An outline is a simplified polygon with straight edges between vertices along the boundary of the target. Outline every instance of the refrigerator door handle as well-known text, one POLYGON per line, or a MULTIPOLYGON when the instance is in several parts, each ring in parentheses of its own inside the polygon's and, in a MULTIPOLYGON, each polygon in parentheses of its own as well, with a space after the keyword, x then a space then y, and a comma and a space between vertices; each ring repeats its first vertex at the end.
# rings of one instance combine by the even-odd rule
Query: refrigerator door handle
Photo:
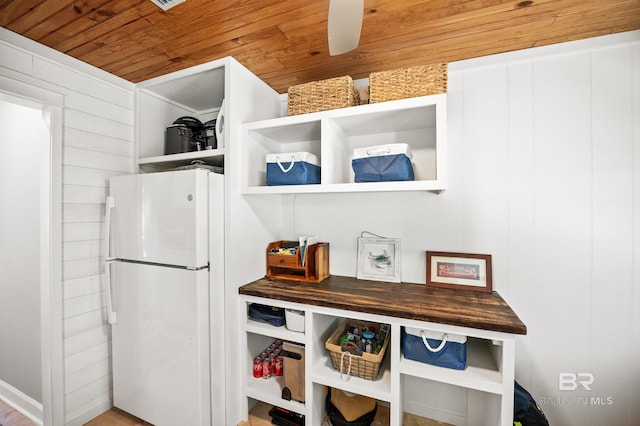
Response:
POLYGON ((107 311, 107 320, 109 324, 114 324, 116 321, 116 313, 113 307, 111 272, 111 265, 115 260, 111 255, 110 250, 111 244, 110 240, 111 232, 111 213, 115 205, 115 198, 112 196, 106 196, 105 216, 104 243, 105 267, 105 271, 104 273, 106 285, 107 311))
POLYGON ((112 294, 111 266, 111 264, 116 263, 113 261, 105 261, 105 268, 104 277, 105 275, 106 288, 107 318, 107 322, 112 325, 116 323, 116 311, 114 310, 114 306, 112 294))
POLYGON ((111 255, 111 213, 115 205, 115 198, 112 196, 106 196, 105 214, 104 237, 104 256, 107 261, 115 259, 111 255))

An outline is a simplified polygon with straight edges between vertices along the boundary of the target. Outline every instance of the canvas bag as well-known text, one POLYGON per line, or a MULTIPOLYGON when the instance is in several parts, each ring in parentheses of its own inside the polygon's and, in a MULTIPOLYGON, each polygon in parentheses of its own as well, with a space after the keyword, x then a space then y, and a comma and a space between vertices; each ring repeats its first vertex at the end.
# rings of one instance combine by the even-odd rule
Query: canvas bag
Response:
POLYGON ((415 179, 413 167, 411 162, 412 154, 410 149, 407 144, 398 143, 353 149, 352 166, 354 173, 354 182, 407 181, 412 181, 415 179))
POLYGON ((514 412, 513 416, 514 420, 514 426, 549 426, 549 423, 544 413, 530 393, 515 381, 514 384, 514 412))
POLYGON ((266 160, 266 182, 268 186, 279 185, 320 184, 320 170, 318 158, 313 154, 306 152, 294 152, 292 153, 268 154, 266 160))
POLYGON ((401 334, 401 347, 405 358, 433 365, 459 370, 464 370, 466 367, 467 355, 466 346, 467 338, 466 336, 449 333, 444 333, 407 327, 402 327, 401 334))
POLYGON ((251 303, 248 308, 249 314, 250 319, 258 321, 267 323, 277 327, 285 325, 285 313, 284 309, 255 303, 251 303))

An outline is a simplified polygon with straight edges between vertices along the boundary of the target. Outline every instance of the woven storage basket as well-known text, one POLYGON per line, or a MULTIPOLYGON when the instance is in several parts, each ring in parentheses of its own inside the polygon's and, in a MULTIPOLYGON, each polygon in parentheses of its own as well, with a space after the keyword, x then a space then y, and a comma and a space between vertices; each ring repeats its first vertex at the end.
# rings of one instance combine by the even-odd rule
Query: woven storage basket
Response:
POLYGON ((369 78, 370 88, 370 97, 369 102, 374 103, 407 98, 437 94, 446 93, 447 89, 447 63, 435 64, 371 73, 369 78))
POLYGON ((347 107, 358 105, 360 101, 359 93, 355 87, 351 76, 343 76, 289 87, 288 92, 288 116, 347 107))
POLYGON ((342 352, 340 342, 340 338, 347 333, 349 326, 366 326, 375 329, 377 335, 380 329, 380 324, 374 323, 370 323, 354 320, 349 320, 337 328, 327 340, 325 346, 330 353, 333 367, 342 374, 347 374, 369 380, 375 380, 379 374, 380 367, 388 346, 391 333, 387 333, 385 340, 379 353, 375 354, 371 353, 364 353, 361 355, 352 355, 347 352, 342 352))

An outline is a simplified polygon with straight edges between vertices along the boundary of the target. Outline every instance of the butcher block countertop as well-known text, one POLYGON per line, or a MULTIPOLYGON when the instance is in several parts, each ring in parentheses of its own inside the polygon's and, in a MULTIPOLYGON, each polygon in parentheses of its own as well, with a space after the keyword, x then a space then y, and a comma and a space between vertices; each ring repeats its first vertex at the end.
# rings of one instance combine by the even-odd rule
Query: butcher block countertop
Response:
POLYGON ((310 305, 430 322, 516 334, 526 334, 526 326, 497 292, 481 292, 427 287, 423 284, 395 283, 361 280, 352 277, 332 276, 317 284, 304 283, 266 278, 260 279, 239 288, 239 294, 310 305))

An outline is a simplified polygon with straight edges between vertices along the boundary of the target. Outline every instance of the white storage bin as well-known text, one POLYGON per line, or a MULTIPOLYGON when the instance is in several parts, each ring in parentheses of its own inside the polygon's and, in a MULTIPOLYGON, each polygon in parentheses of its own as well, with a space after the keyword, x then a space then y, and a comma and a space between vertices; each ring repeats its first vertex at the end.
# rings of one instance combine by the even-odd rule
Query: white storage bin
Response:
POLYGON ((301 332, 305 332, 305 315, 304 311, 297 310, 291 309, 285 309, 286 328, 292 331, 301 332))

